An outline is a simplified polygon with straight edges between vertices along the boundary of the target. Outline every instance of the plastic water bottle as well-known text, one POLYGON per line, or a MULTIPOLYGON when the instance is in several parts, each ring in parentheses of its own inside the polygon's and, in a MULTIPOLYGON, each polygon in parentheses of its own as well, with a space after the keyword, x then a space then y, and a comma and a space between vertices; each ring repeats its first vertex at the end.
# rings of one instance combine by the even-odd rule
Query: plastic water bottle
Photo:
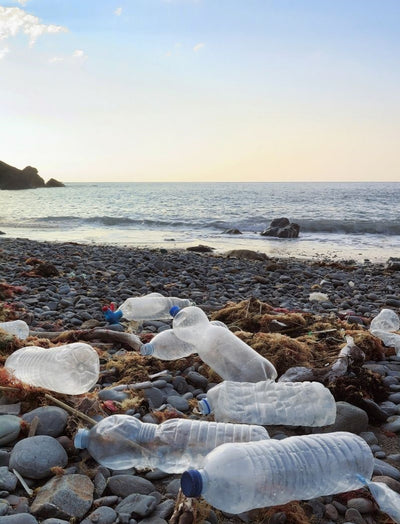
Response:
POLYGON ((185 471, 181 480, 181 487, 184 494, 190 497, 203 496, 207 502, 216 508, 229 513, 238 514, 252 509, 280 505, 296 500, 307 500, 315 498, 358 489, 364 485, 361 476, 368 479, 372 476, 374 459, 368 444, 360 437, 345 431, 320 435, 296 436, 285 439, 236 444, 225 444, 217 448, 207 455, 202 469, 185 471))
POLYGON ((191 306, 181 310, 174 308, 170 311, 173 316, 173 329, 177 337, 186 342, 194 345, 200 358, 224 379, 241 382, 256 382, 268 379, 275 379, 277 375, 276 369, 268 360, 263 357, 229 330, 217 325, 210 323, 205 313, 199 307, 191 306))
POLYGON ((393 311, 389 309, 382 309, 380 313, 371 321, 370 328, 370 332, 381 340, 386 346, 395 348, 397 355, 400 355, 400 335, 392 332, 400 330, 400 320, 397 314, 393 311))
MULTIPOLYGON (((140 348, 141 355, 146 356, 151 356, 163 360, 175 360, 186 357, 197 352, 196 348, 192 343, 185 342, 177 337, 173 329, 165 330, 157 334, 149 343, 143 344, 140 348)), ((211 323, 228 329, 226 325, 219 321, 212 321, 211 323)))
POLYGON ((198 407, 201 413, 206 414, 213 412, 215 420, 219 422, 236 422, 250 424, 318 427, 333 424, 336 417, 336 405, 334 397, 328 389, 318 382, 276 382, 269 380, 255 383, 225 381, 208 390, 206 398, 199 401, 198 407))
POLYGON ((158 293, 152 293, 144 296, 128 298, 122 304, 115 312, 108 308, 105 312, 105 317, 108 322, 113 323, 117 323, 122 317, 128 320, 133 320, 137 321, 146 320, 162 320, 171 318, 170 309, 174 306, 184 308, 193 304, 193 302, 187 299, 183 299, 175 297, 166 297, 158 293))
POLYGON ((26 339, 29 335, 29 328, 25 321, 19 320, 13 320, 15 321, 0 322, 0 328, 9 334, 13 335, 17 337, 22 340, 26 339))
POLYGON ((187 468, 192 466, 197 467, 201 466, 207 453, 216 447, 227 442, 243 442, 268 439, 269 435, 264 427, 239 424, 227 424, 185 419, 169 419, 159 425, 141 422, 135 417, 124 415, 113 415, 104 419, 90 429, 82 429, 77 432, 74 442, 75 447, 81 449, 87 449, 92 457, 99 463, 112 469, 122 470, 132 467, 140 469, 147 468, 158 468, 169 473, 175 473, 182 472, 187 468))
POLYGON ((5 368, 12 372, 16 378, 28 384, 65 394, 76 395, 89 391, 96 383, 98 379, 100 367, 98 354, 90 345, 83 343, 73 343, 62 346, 47 348, 32 346, 22 348, 12 353, 5 362, 5 368))

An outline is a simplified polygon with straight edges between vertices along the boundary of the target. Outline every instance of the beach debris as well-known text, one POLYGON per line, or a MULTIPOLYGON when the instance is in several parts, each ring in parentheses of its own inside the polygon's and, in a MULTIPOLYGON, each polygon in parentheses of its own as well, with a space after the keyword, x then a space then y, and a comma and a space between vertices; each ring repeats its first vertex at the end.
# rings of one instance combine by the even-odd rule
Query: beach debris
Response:
POLYGON ((265 253, 261 253, 256 251, 245 249, 234 249, 236 250, 231 250, 224 253, 225 257, 230 258, 235 258, 243 260, 247 260, 266 261, 270 259, 265 253))
POLYGON ((60 274, 58 270, 55 265, 41 260, 33 257, 26 259, 25 264, 28 265, 33 266, 33 269, 31 271, 23 272, 22 276, 35 277, 46 277, 46 278, 50 277, 59 276, 60 274))
POLYGON ((370 328, 370 332, 381 340, 385 346, 393 347, 398 355, 400 354, 400 335, 394 332, 400 330, 400 320, 397 314, 393 310, 387 309, 382 309, 380 313, 371 321, 370 328))
POLYGON ((311 292, 309 296, 309 300, 312 301, 325 302, 329 301, 329 297, 327 294, 319 292, 311 292))
POLYGON ((200 244, 196 246, 191 246, 186 248, 187 251, 203 253, 209 253, 215 250, 215 248, 208 246, 200 244))

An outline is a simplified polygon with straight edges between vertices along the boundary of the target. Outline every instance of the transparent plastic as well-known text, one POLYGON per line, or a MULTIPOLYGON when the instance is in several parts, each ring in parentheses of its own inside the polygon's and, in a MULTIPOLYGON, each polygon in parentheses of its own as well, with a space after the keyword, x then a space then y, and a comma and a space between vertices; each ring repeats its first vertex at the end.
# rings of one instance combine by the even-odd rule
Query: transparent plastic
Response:
POLYGON ((400 522, 400 495, 389 488, 386 484, 378 482, 374 482, 366 481, 366 484, 379 506, 380 510, 387 514, 391 517, 393 521, 399 524, 400 522))
POLYGON ((98 354, 90 345, 83 343, 74 343, 50 348, 44 348, 36 346, 24 347, 12 353, 5 362, 5 368, 12 372, 16 378, 28 384, 65 394, 75 395, 87 392, 95 385, 98 379, 100 366, 98 354))
POLYGON ((124 415, 114 415, 104 419, 89 430, 79 430, 75 438, 75 446, 79 448, 87 448, 90 454, 98 463, 110 468, 120 470, 135 467, 139 469, 148 468, 158 468, 169 473, 177 473, 182 472, 189 467, 199 467, 203 464, 205 455, 216 447, 227 442, 243 442, 269 439, 269 435, 263 427, 254 425, 234 424, 227 424, 185 419, 169 419, 159 425, 140 422, 136 417, 124 415))
POLYGON ((223 444, 207 455, 202 469, 183 473, 181 484, 183 493, 187 496, 203 496, 212 506, 228 513, 237 514, 256 508, 280 505, 296 500, 306 500, 361 488, 363 483, 359 476, 370 478, 373 471, 373 456, 368 444, 360 437, 346 431, 319 435, 296 436, 285 439, 236 444, 223 444))
POLYGON ((171 319, 170 309, 174 306, 178 306, 180 308, 184 308, 193 304, 193 302, 187 299, 183 299, 175 297, 166 297, 158 293, 152 293, 144 296, 128 298, 117 310, 122 312, 122 316, 127 320, 133 320, 137 321, 146 320, 156 320, 171 319))
POLYGON ((225 381, 208 390, 206 400, 199 400, 199 410, 204 414, 213 412, 215 420, 221 422, 236 422, 250 424, 318 427, 333 424, 336 417, 336 405, 334 397, 328 389, 318 382, 275 382, 270 380, 254 383, 225 381))
POLYGON ((393 311, 389 309, 382 309, 380 313, 371 321, 370 328, 370 332, 381 340, 386 346, 395 348, 397 355, 400 355, 400 335, 392 332, 400 330, 400 320, 397 314, 393 311))
POLYGON ((13 320, 15 321, 0 322, 0 328, 8 333, 17 337, 22 340, 26 339, 29 335, 29 328, 25 321, 19 320, 13 320))
MULTIPOLYGON (((197 352, 196 347, 192 344, 184 341, 178 338, 172 328, 168 330, 165 330, 159 333, 148 343, 142 345, 140 349, 140 353, 145 356, 151 356, 163 360, 174 360, 186 357, 197 352)), ((219 321, 212 321, 211 324, 220 326, 228 329, 226 325, 219 321)))
POLYGON ((173 329, 177 337, 186 342, 194 345, 200 358, 224 379, 241 382, 256 382, 277 377, 277 372, 273 365, 230 331, 221 326, 210 323, 205 313, 199 307, 191 306, 178 312, 173 318, 173 329))

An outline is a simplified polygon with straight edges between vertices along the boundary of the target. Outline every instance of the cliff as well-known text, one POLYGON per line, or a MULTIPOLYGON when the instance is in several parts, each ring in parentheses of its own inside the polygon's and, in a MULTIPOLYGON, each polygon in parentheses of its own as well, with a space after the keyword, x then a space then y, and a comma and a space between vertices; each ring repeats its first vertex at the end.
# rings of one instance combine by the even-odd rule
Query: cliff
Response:
POLYGON ((45 185, 45 183, 42 177, 40 177, 36 168, 28 166, 21 170, 0 161, 0 190, 8 190, 29 189, 45 187, 64 187, 64 184, 54 179, 50 179, 45 185))

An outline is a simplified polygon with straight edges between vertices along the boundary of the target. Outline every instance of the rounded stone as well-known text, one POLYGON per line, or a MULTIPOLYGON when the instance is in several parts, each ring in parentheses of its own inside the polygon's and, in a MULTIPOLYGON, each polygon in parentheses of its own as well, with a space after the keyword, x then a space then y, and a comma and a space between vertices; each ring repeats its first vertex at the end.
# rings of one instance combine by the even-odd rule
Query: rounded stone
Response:
POLYGON ((32 515, 27 513, 19 513, 19 514, 4 516, 1 517, 1 523, 4 524, 38 524, 38 522, 36 518, 32 515))
POLYGON ((59 442, 51 436, 43 435, 29 437, 17 442, 12 451, 10 457, 10 462, 9 466, 11 470, 15 469, 23 476, 34 479, 40 479, 45 478, 51 475, 51 468, 56 467, 64 467, 68 461, 68 457, 66 452, 59 442))
POLYGON ((39 422, 36 431, 36 435, 46 435, 54 437, 60 436, 64 432, 68 417, 68 413, 62 408, 54 406, 44 406, 35 409, 23 415, 22 419, 31 424, 35 417, 39 418, 39 422))
POLYGON ((19 417, 12 415, 0 415, 0 446, 3 446, 12 442, 19 436, 21 425, 21 420, 19 417))
POLYGON ((176 409, 180 411, 188 411, 190 408, 188 401, 184 398, 176 395, 172 395, 167 397, 167 402, 176 409))
POLYGON ((110 400, 115 401, 122 402, 127 399, 129 395, 121 391, 117 391, 113 389, 104 389, 98 393, 98 398, 101 400, 110 400))
POLYGON ((356 497, 358 498, 349 499, 347 504, 348 508, 353 508, 359 511, 361 514, 370 513, 374 511, 374 504, 371 500, 360 497, 356 497))

